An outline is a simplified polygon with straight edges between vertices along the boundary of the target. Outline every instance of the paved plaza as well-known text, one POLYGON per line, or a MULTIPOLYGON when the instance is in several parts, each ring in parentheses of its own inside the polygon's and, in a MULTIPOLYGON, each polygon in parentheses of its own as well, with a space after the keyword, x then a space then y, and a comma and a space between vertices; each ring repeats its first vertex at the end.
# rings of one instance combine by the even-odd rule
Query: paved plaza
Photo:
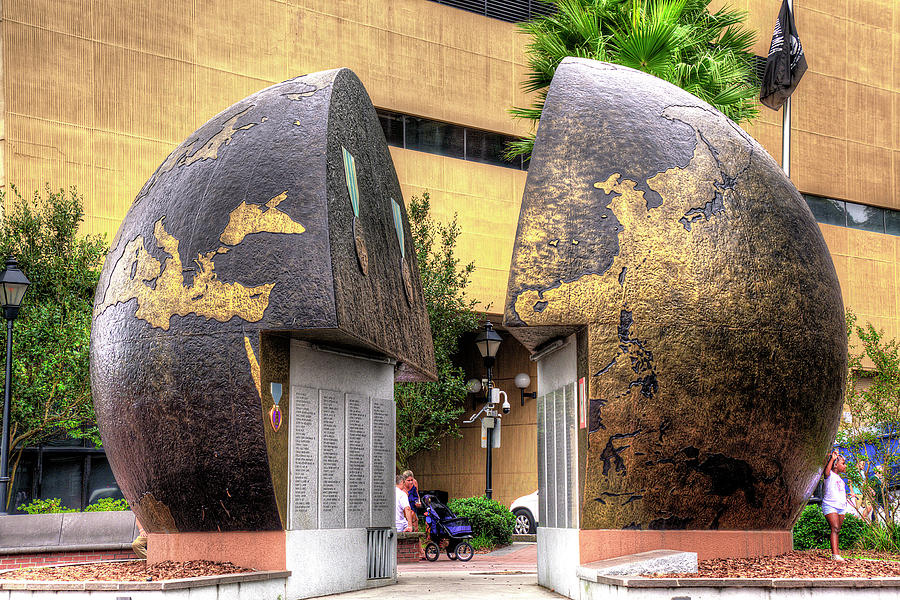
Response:
POLYGON ((381 598, 422 597, 430 600, 476 598, 494 600, 504 598, 560 598, 564 597, 537 585, 536 562, 537 552, 536 543, 516 543, 487 554, 477 554, 467 563, 452 561, 443 554, 435 563, 423 561, 398 565, 398 585, 327 596, 329 598, 381 598))

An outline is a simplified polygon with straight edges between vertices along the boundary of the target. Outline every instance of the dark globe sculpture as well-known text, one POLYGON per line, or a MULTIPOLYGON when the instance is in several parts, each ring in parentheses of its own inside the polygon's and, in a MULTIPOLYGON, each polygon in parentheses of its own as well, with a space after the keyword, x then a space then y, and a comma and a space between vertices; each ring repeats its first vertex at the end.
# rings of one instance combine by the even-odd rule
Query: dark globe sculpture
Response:
POLYGON ((846 373, 847 342, 840 288, 827 247, 811 213, 800 194, 762 147, 726 117, 687 92, 645 73, 590 60, 565 59, 556 72, 541 118, 525 191, 512 260, 505 319, 512 332, 533 349, 558 336, 579 332, 579 376, 586 376, 589 407, 580 512, 582 529, 671 529, 788 530, 811 491, 837 428, 846 373))
POLYGON ((92 391, 100 430, 117 482, 146 530, 156 533, 277 530, 285 528, 288 496, 289 416, 289 340, 297 339, 395 361, 398 381, 434 378, 433 348, 409 226, 398 181, 377 115, 363 86, 351 71, 344 69, 310 74, 267 88, 235 104, 206 123, 175 149, 145 184, 125 218, 111 247, 96 293, 91 346, 92 391), (273 399, 270 383, 283 384, 284 395, 273 399))

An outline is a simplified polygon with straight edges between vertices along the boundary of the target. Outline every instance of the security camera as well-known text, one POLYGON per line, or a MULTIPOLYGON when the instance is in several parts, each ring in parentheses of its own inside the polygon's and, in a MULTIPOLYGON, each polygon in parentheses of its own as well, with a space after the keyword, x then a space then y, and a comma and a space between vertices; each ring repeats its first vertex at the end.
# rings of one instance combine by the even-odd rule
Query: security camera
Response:
POLYGON ((509 403, 508 399, 504 401, 502 405, 502 410, 504 414, 509 414, 511 409, 510 403, 509 403))

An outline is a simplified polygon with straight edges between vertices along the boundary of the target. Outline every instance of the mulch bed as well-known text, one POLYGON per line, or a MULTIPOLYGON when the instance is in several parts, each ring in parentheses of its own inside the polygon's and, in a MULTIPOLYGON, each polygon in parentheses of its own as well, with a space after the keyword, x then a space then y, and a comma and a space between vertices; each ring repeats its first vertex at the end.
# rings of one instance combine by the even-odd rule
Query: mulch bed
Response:
POLYGON ((65 566, 25 568, 0 574, 0 579, 56 581, 150 581, 253 572, 252 569, 237 566, 229 562, 223 563, 200 560, 181 562, 165 561, 149 566, 142 560, 120 562, 103 562, 65 566))
POLYGON ((868 551, 844 551, 842 555, 847 562, 832 561, 830 552, 818 550, 810 551, 793 551, 782 555, 766 557, 717 559, 699 561, 698 573, 654 575, 654 577, 685 578, 758 578, 763 579, 784 578, 855 578, 900 577, 900 556, 868 551))

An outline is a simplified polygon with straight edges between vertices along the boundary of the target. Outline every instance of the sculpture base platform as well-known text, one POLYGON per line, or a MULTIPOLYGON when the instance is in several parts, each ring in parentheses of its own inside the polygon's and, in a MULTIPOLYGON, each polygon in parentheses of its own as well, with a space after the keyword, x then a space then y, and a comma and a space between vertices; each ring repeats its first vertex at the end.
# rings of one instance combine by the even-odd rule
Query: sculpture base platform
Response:
POLYGON ((284 531, 261 531, 257 532, 194 532, 163 534, 150 533, 148 537, 148 564, 153 564, 169 560, 173 561, 206 560, 218 562, 230 562, 236 565, 263 571, 280 571, 286 569, 286 544, 284 531))
POLYGON ((197 532, 166 534, 149 534, 147 563, 152 564, 168 560, 176 561, 203 560, 232 563, 262 571, 291 571, 285 583, 286 597, 293 600, 372 588, 396 583, 397 536, 390 533, 384 561, 379 572, 373 572, 368 560, 368 528, 349 528, 248 532, 197 532))
POLYGON ((539 527, 537 531, 538 553, 538 580, 539 584, 570 598, 579 598, 580 582, 578 571, 579 566, 601 560, 655 550, 674 550, 696 553, 699 560, 728 557, 748 557, 781 554, 792 550, 792 536, 790 531, 677 530, 582 530, 571 528, 557 528, 539 527))
POLYGON ((792 550, 792 531, 688 530, 581 530, 579 537, 579 551, 581 564, 605 559, 655 550, 677 550, 697 553, 698 560, 722 558, 740 558, 783 554, 792 550))

